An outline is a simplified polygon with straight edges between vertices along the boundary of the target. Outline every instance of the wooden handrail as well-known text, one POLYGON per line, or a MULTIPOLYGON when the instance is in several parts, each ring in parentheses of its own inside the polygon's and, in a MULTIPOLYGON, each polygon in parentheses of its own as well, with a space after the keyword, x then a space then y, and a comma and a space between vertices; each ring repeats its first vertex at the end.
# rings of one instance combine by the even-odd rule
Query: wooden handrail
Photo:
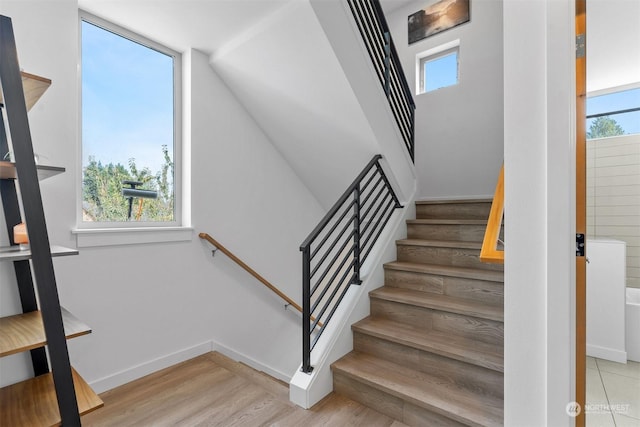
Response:
POLYGON ((489 216, 488 222, 484 237, 480 255, 480 261, 487 263, 504 263, 504 250, 497 249, 504 211, 504 164, 500 171, 489 216))
MULTIPOLYGON (((207 241, 218 249, 255 278, 266 286, 299 312, 302 313, 302 307, 281 291, 262 276, 250 267, 220 243, 208 234, 203 232, 204 233, 199 233, 199 237, 207 241)), ((310 320, 315 321, 315 319, 312 315, 310 320)), ((320 322, 318 324, 322 326, 320 322)))

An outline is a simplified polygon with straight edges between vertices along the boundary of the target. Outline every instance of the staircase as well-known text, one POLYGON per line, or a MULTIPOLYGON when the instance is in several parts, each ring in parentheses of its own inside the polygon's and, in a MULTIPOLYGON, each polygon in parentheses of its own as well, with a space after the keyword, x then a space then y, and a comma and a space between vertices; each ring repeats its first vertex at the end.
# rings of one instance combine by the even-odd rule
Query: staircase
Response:
POLYGON ((479 261, 480 248, 491 204, 490 200, 456 200, 432 202, 416 202, 417 219, 407 221, 408 238, 397 242, 397 261, 385 264, 385 285, 370 293, 371 315, 352 326, 354 337, 354 350, 332 365, 335 391, 412 426, 494 426, 503 424, 503 265, 484 264, 479 261))

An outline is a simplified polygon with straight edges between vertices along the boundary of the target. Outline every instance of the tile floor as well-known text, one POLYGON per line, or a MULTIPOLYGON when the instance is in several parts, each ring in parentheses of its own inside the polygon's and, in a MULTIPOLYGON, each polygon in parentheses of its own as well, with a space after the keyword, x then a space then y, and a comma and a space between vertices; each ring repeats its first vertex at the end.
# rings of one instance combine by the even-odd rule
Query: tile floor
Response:
POLYGON ((628 361, 627 365, 587 356, 586 401, 586 427, 640 427, 640 363, 628 361))

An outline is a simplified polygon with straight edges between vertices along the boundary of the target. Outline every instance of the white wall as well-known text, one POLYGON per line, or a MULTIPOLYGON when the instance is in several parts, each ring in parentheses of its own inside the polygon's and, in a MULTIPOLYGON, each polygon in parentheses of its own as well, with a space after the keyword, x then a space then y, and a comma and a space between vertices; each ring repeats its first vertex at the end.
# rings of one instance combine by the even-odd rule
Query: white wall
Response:
POLYGON ((575 421, 566 414, 565 406, 575 398, 574 346, 575 338, 575 133, 574 1, 570 0, 548 1, 525 0, 504 2, 505 220, 505 425, 532 426, 548 425, 569 427, 575 421))
POLYGON ((348 82, 359 103, 374 134, 376 146, 376 152, 384 156, 383 166, 399 200, 404 203, 413 200, 416 188, 416 171, 412 160, 380 82, 377 72, 364 45, 362 38, 349 6, 347 2, 316 0, 309 0, 316 16, 326 36, 348 82))
POLYGON ((375 137, 323 31, 308 1, 293 1, 214 54, 211 59, 211 65, 227 84, 324 208, 329 209, 374 155, 379 153, 375 141, 375 137))
POLYGON ((499 169, 503 161, 503 105, 502 0, 481 0, 471 1, 471 21, 467 23, 409 45, 407 37, 407 16, 430 5, 436 1, 415 0, 397 9, 387 17, 397 50, 402 62, 410 87, 415 88, 416 55, 445 43, 459 39, 459 84, 424 94, 414 96, 416 104, 416 168, 418 180, 417 199, 432 199, 454 197, 493 196, 499 169))
POLYGON ((587 91, 591 92, 640 82, 640 2, 632 0, 587 0, 587 91))
POLYGON ((640 134, 587 140, 587 234, 589 238, 612 238, 626 241, 626 285, 632 287, 640 287, 640 134))
MULTIPOLYGON (((213 72, 205 55, 192 50, 192 110, 193 224, 197 228, 208 232, 293 299, 301 302, 301 260, 300 245, 325 212, 221 79, 213 72)), ((290 377, 300 362, 301 333, 299 315, 284 311, 284 304, 260 284, 219 254, 209 264, 201 267, 200 274, 215 275, 206 281, 216 285, 213 300, 208 302, 214 312, 214 340, 256 359, 290 377), (233 280, 224 279, 229 274, 233 280)))
MULTIPOLYGON (((62 304, 93 328, 93 334, 69 341, 72 362, 79 372, 100 391, 215 347, 281 378, 289 378, 299 365, 300 319, 260 285, 221 254, 211 258, 210 247, 194 236, 190 242, 83 248, 79 256, 55 259, 54 263, 62 304)), ((211 70, 205 55, 190 51, 185 53, 185 64, 187 115, 184 125, 190 135, 192 192, 192 222, 196 232, 207 231, 281 289, 299 301, 300 243, 324 213, 322 209, 220 79, 211 70)), ((25 70, 52 78, 53 85, 30 114, 35 151, 43 155, 47 162, 67 167, 67 173, 41 182, 51 242, 74 247, 75 242, 70 231, 74 227, 78 170, 78 148, 77 3, 73 1, 3 1, 0 7, 0 12, 13 18, 21 64, 25 70)), ((4 316, 20 311, 10 263, 1 263, 0 314, 4 316)), ((9 384, 29 374, 26 355, 0 359, 0 383, 9 384)), ((2 242, 7 243, 6 234, 1 234, 2 242)))

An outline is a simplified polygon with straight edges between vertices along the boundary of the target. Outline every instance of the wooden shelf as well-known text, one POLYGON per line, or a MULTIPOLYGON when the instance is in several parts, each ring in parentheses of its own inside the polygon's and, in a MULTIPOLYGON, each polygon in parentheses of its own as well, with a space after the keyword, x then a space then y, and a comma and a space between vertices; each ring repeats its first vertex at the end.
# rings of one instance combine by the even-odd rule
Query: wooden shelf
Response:
MULTIPOLYGON (((31 350, 31 360, 36 377, 0 389, 0 426, 30 426, 79 425, 79 416, 103 405, 101 400, 71 367, 66 339, 87 333, 91 330, 63 309, 59 317, 60 304, 50 252, 45 249, 41 255, 9 248, 1 251, 0 260, 30 260, 16 263, 16 278, 23 307, 41 308, 42 312, 29 312, 0 319, 0 356, 31 350), (52 312, 56 316, 41 316, 52 312), (74 389, 78 403, 73 400, 74 389)), ((1 40, 0 63, 2 70, 0 74, 0 106, 11 114, 2 114, 3 127, 9 140, 13 139, 13 157, 6 156, 7 146, 0 156, 0 179, 2 184, 4 216, 10 231, 17 222, 6 218, 23 218, 28 225, 32 244, 36 243, 36 237, 47 239, 45 218, 38 181, 63 172, 65 168, 37 165, 39 158, 28 158, 34 156, 27 112, 34 106, 51 84, 51 80, 20 71, 18 62, 11 18, 0 15, 1 40)), ((71 255, 75 250, 52 248, 53 255, 71 255)))
MULTIPOLYGON (((64 172, 66 168, 60 167, 41 165, 37 165, 38 174, 38 178, 41 180, 51 177, 64 172)), ((15 166, 14 162, 4 161, 0 161, 0 179, 16 179, 17 177, 15 166)))
MULTIPOLYGON (((26 260, 31 258, 31 250, 28 248, 22 249, 18 246, 9 246, 5 247, 0 247, 0 261, 15 261, 26 260)), ((72 248, 68 248, 60 246, 51 246, 51 253, 53 257, 68 256, 74 255, 78 255, 78 250, 72 248)))
MULTIPOLYGON (((24 72, 21 72, 23 88, 25 96, 27 111, 31 109, 49 87, 51 84, 51 80, 43 77, 24 72)), ((2 93, 0 93, 0 104, 4 104, 2 93)))
MULTIPOLYGON (((16 315, 0 318, 0 357, 2 357, 26 351, 46 345, 46 339, 40 310, 16 315)), ((69 339, 91 333, 91 328, 83 323, 65 309, 61 308, 66 338, 69 339)))
MULTIPOLYGON (((18 383, 0 389, 0 425, 5 426, 57 426, 61 424, 56 395, 51 374, 49 373, 18 383)), ((72 367, 72 372, 80 416, 104 406, 103 402, 78 373, 72 367)))

